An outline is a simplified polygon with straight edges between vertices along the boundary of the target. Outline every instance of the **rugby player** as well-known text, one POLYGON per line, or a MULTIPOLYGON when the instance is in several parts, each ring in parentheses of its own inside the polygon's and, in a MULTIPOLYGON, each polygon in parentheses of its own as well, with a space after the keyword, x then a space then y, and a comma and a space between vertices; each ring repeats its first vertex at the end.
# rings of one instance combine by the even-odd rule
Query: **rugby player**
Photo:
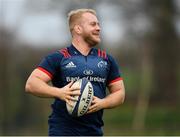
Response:
POLYGON ((118 106, 124 102, 125 94, 125 90, 122 77, 120 71, 119 67, 114 58, 103 50, 102 50, 95 46, 101 42, 100 33, 101 29, 96 13, 93 9, 78 9, 70 12, 68 15, 69 26, 72 37, 72 43, 61 49, 44 57, 36 69, 32 72, 27 81, 25 88, 27 92, 32 94, 36 96, 43 97, 54 98, 55 100, 52 106, 52 112, 50 116, 48 121, 49 127, 49 136, 66 136, 64 135, 73 136, 102 136, 103 134, 102 128, 104 124, 102 118, 104 109, 114 108, 118 106), (71 100, 74 100, 73 95, 80 95, 79 89, 71 87, 73 83, 72 82, 84 77, 86 77, 92 83, 94 91, 94 95, 92 103, 88 111, 85 115, 78 117, 73 117, 67 113, 66 104, 71 100), (106 86, 108 89, 110 94, 106 95, 106 86), (53 86, 48 84, 51 80, 53 86))

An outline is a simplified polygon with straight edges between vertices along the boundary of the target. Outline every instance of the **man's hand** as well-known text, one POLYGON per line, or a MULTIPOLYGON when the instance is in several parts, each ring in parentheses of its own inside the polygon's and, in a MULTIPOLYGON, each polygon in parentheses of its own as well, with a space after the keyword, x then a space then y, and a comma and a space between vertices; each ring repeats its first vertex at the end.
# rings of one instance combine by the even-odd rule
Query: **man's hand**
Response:
POLYGON ((108 88, 109 88, 110 94, 104 98, 102 99, 99 98, 94 96, 93 99, 91 106, 90 105, 88 112, 86 113, 92 113, 102 109, 108 109, 113 108, 118 106, 124 102, 125 94, 125 90, 124 85, 122 80, 115 82, 111 84, 110 84, 108 88))
POLYGON ((90 106, 88 111, 87 114, 90 113, 96 112, 97 111, 101 109, 103 109, 103 105, 104 99, 101 99, 95 96, 93 96, 93 100, 91 106, 90 106))
POLYGON ((78 100, 72 96, 79 96, 80 94, 80 87, 76 87, 72 86, 74 82, 71 82, 65 86, 61 88, 55 87, 52 86, 47 83, 50 81, 51 81, 51 77, 42 71, 38 69, 35 69, 31 74, 28 79, 26 83, 25 89, 26 91, 27 92, 39 97, 54 98, 58 98, 65 101, 71 106, 70 101, 78 100))
POLYGON ((80 94, 80 87, 72 87, 72 86, 74 82, 71 82, 65 86, 59 90, 62 90, 60 91, 59 92, 59 97, 62 101, 63 100, 71 106, 71 101, 76 101, 78 100, 74 97, 72 96, 79 96, 80 94))

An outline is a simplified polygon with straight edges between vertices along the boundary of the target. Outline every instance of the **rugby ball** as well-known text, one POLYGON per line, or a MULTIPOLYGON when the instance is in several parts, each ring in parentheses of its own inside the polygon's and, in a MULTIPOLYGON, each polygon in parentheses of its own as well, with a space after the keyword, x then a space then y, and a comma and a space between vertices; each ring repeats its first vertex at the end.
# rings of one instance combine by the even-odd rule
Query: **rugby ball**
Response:
POLYGON ((91 82, 86 79, 88 78, 83 78, 81 79, 80 79, 73 83, 72 87, 79 87, 80 89, 81 94, 78 96, 73 96, 78 100, 76 101, 72 101, 70 102, 72 106, 70 106, 70 105, 66 103, 66 107, 69 114, 75 117, 78 117, 83 115, 87 112, 89 107, 91 104, 94 94, 93 86, 92 86, 91 82))

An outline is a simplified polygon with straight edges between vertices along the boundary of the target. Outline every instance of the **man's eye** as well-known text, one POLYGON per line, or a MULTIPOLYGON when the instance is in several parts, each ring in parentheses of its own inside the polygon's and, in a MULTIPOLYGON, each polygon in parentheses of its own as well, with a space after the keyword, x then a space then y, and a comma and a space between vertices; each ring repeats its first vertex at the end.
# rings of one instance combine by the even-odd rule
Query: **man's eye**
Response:
POLYGON ((95 26, 97 24, 95 23, 91 23, 92 26, 95 26))

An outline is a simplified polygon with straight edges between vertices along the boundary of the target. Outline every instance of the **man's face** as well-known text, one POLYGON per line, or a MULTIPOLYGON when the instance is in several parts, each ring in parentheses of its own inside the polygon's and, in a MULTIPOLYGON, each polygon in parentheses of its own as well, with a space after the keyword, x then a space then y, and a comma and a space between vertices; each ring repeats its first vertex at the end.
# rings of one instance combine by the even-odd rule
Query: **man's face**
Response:
POLYGON ((81 36, 83 37, 86 42, 92 46, 94 46, 100 42, 101 41, 100 36, 100 28, 98 20, 96 16, 90 13, 84 13, 82 16, 81 25, 80 25, 82 28, 82 32, 81 36))

